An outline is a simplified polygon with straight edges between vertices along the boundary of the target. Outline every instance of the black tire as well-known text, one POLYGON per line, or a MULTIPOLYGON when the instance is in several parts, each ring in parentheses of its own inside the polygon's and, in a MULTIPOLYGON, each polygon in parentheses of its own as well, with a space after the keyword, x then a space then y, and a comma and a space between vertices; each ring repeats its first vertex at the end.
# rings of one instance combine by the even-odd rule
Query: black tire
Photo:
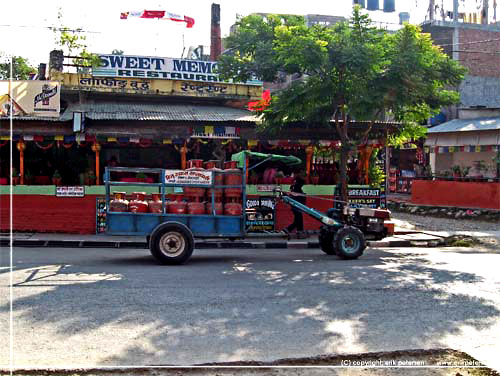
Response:
POLYGON ((338 256, 343 259, 356 259, 362 255, 364 250, 366 247, 366 242, 363 234, 358 228, 351 226, 347 226, 338 230, 335 234, 333 242, 338 256))
POLYGON ((194 247, 194 239, 192 233, 188 227, 181 223, 177 222, 168 222, 160 225, 152 232, 150 240, 150 252, 161 264, 176 265, 181 264, 187 261, 192 254, 194 247))
POLYGON ((334 242, 334 233, 329 231, 323 231, 323 229, 320 233, 319 238, 319 243, 321 250, 325 253, 329 255, 335 255, 337 254, 335 249, 334 242))

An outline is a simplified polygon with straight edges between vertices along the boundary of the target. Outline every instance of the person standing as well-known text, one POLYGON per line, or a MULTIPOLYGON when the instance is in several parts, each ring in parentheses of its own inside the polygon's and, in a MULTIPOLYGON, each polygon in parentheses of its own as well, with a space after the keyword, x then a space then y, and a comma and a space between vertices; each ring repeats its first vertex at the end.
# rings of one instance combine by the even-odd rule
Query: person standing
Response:
MULTIPOLYGON (((293 199, 303 204, 307 203, 306 202, 306 197, 302 189, 305 183, 305 181, 301 176, 297 175, 292 183, 290 187, 290 194, 293 199)), ((288 236, 295 228, 299 237, 304 237, 304 233, 303 216, 302 212, 292 207, 292 212, 294 216, 294 220, 292 224, 291 224, 283 230, 288 236)))

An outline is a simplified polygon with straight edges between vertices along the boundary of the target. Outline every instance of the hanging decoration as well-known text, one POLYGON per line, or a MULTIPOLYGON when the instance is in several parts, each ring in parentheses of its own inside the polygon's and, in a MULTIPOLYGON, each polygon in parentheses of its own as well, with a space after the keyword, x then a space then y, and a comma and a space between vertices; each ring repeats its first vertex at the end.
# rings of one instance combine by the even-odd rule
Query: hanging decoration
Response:
POLYGON ((163 10, 142 10, 140 11, 136 11, 122 12, 120 15, 120 19, 125 20, 131 17, 141 18, 152 19, 156 18, 162 20, 169 20, 177 22, 185 22, 187 28, 191 28, 195 25, 195 20, 190 17, 173 13, 163 10))
POLYGON ((150 147, 152 144, 153 143, 151 139, 140 139, 139 142, 139 146, 145 148, 150 147))
POLYGON ((198 125, 191 128, 191 138, 200 138, 223 139, 236 139, 240 138, 240 127, 220 126, 206 126, 198 125))
POLYGON ((62 142, 62 144, 65 149, 69 149, 72 148, 73 144, 73 142, 69 143, 62 142))
POLYGON ((55 142, 51 142, 47 145, 44 145, 46 146, 40 144, 39 141, 35 141, 36 146, 43 150, 47 150, 53 147, 54 143, 55 142))

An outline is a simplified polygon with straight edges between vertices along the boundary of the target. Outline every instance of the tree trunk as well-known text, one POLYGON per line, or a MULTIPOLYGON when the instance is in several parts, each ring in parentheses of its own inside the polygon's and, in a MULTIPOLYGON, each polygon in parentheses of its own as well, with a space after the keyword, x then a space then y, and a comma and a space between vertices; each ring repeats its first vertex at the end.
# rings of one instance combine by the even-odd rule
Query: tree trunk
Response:
POLYGON ((348 185, 347 166, 349 151, 350 148, 347 140, 341 140, 342 145, 341 148, 340 171, 341 193, 340 191, 341 200, 343 201, 343 205, 348 202, 348 185))

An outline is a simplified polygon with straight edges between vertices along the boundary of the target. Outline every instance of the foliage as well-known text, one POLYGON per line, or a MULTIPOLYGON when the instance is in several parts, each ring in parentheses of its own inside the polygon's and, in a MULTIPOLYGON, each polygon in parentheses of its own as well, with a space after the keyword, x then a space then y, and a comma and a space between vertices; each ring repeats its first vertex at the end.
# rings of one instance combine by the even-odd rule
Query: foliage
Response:
POLYGON ((460 175, 461 173, 461 167, 459 165, 455 165, 451 167, 451 171, 452 170, 454 174, 456 174, 460 175))
POLYGON ((12 172, 11 173, 12 177, 19 177, 20 175, 17 169, 16 168, 12 168, 12 172))
POLYGON ((147 178, 146 174, 144 173, 137 173, 135 177, 138 179, 143 179, 147 178))
MULTIPOLYGON (((227 38, 227 45, 230 53, 220 57, 218 69, 223 78, 244 81, 254 76, 265 81, 275 81, 282 73, 303 75, 304 79, 295 81, 288 87, 273 95, 270 106, 257 113, 263 114, 260 130, 278 130, 295 122, 319 125, 336 130, 342 144, 341 153, 341 181, 346 183, 347 155, 354 146, 366 142, 371 126, 384 115, 391 117, 402 125, 391 127, 388 143, 395 145, 425 135, 426 130, 418 125, 444 107, 458 101, 458 93, 448 88, 458 86, 465 73, 465 69, 449 58, 438 47, 433 46, 429 35, 421 33, 417 26, 407 24, 400 30, 393 34, 371 27, 371 22, 367 15, 362 14, 359 7, 355 7, 350 21, 337 23, 332 27, 317 25, 307 27, 302 17, 290 16, 265 16, 251 15, 238 20, 236 32, 227 38), (361 138, 353 139, 347 128, 352 119, 359 121, 368 121, 367 129, 361 138)), ((342 190, 343 201, 347 199, 347 189, 343 183, 342 190)))
POLYGON ((53 174, 52 177, 55 178, 61 178, 61 176, 58 170, 56 169, 53 174))
POLYGON ((65 51, 70 56, 78 56, 72 59, 73 64, 84 67, 80 71, 86 71, 91 67, 96 67, 100 65, 100 59, 98 55, 88 51, 86 41, 87 37, 83 33, 83 28, 71 29, 63 24, 63 19, 62 10, 59 8, 57 17, 59 25, 58 27, 52 27, 52 31, 54 32, 55 43, 65 51))
POLYGON ((384 172, 381 167, 377 165, 376 160, 377 162, 377 157, 379 150, 375 148, 370 156, 369 167, 368 175, 369 175, 370 186, 373 187, 380 187, 385 178, 385 176, 384 172))
MULTIPOLYGON (((36 68, 30 65, 28 60, 20 56, 12 56, 12 80, 28 80, 31 74, 36 73, 36 68)), ((0 67, 0 80, 6 80, 10 79, 10 69, 11 59, 6 55, 0 53, 0 60, 1 58, 0 67)))
POLYGON ((96 179, 96 177, 95 172, 91 169, 90 168, 87 172, 87 175, 89 179, 96 179))

